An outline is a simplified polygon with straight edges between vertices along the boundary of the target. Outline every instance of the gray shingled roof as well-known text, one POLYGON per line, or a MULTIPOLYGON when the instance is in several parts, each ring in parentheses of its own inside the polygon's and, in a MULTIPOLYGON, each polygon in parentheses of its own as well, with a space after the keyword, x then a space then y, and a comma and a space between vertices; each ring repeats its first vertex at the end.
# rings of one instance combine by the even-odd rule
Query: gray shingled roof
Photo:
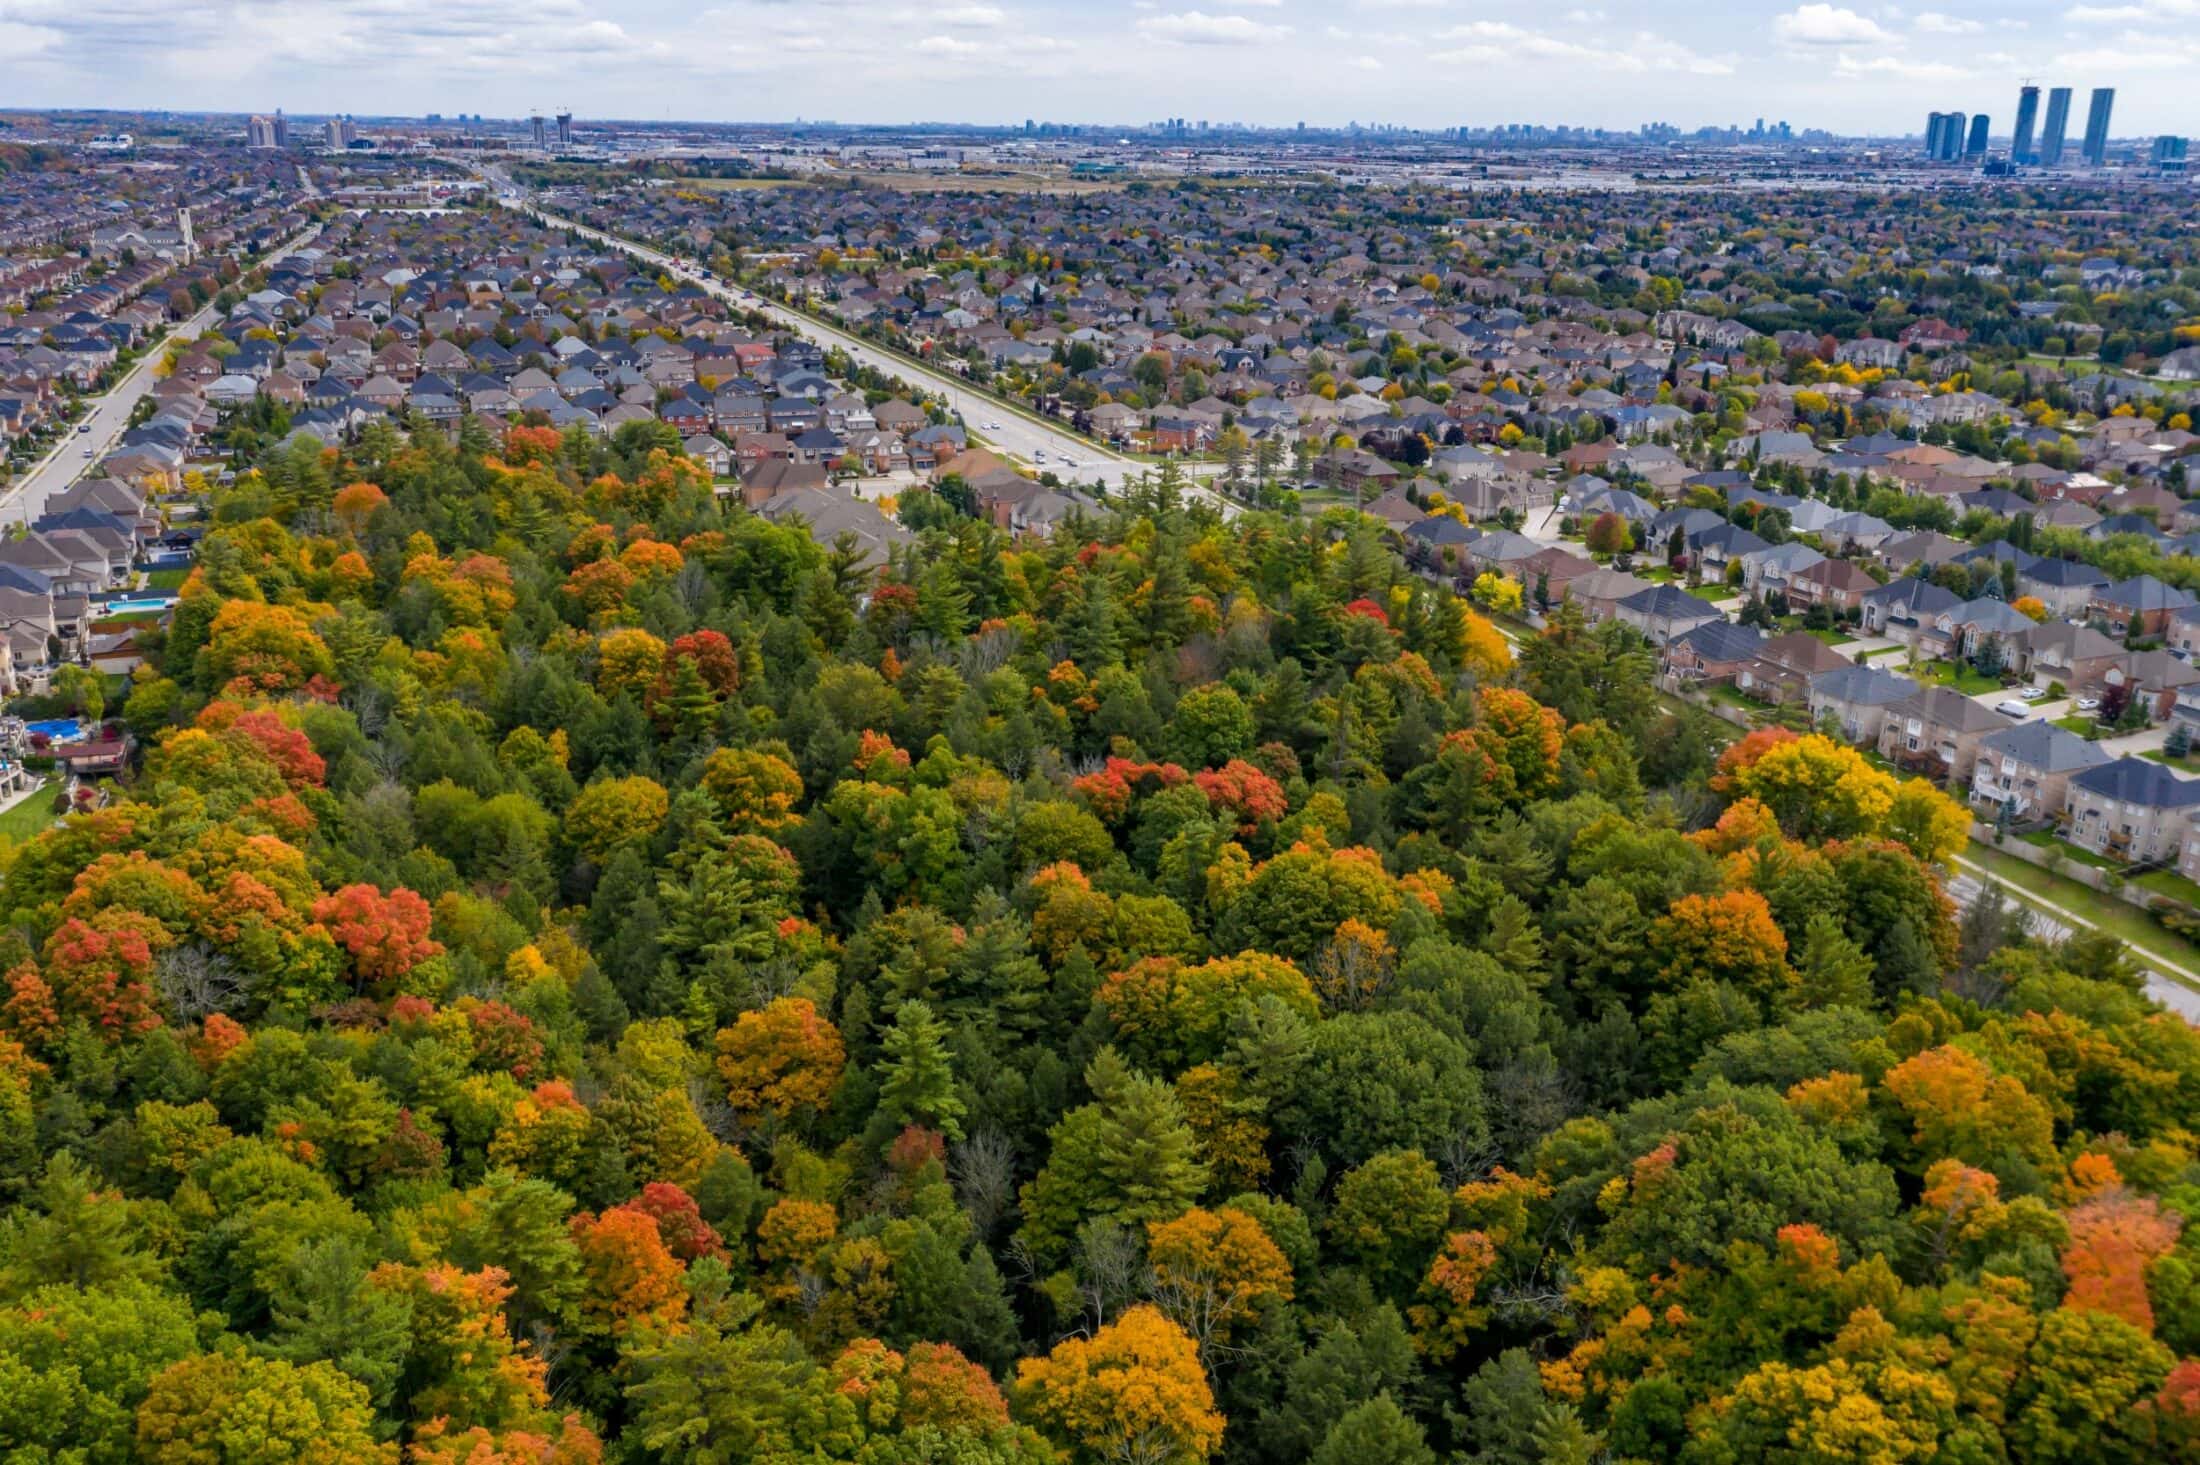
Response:
POLYGON ((1886 705, 1898 702, 1914 694, 1920 685, 1912 679, 1868 666, 1850 666, 1825 671, 1810 679, 1812 693, 1840 702, 1868 705, 1886 705))
POLYGON ((2097 745, 2046 720, 2037 720, 2006 727, 1981 739, 1980 750, 2015 759, 2047 773, 2071 772, 2096 767, 2109 762, 2108 756, 2097 745))
POLYGON ((2142 758, 2125 757, 2079 772, 2071 780, 2072 786, 2119 802, 2154 808, 2185 808, 2200 804, 2200 781, 2179 778, 2162 765, 2142 758))

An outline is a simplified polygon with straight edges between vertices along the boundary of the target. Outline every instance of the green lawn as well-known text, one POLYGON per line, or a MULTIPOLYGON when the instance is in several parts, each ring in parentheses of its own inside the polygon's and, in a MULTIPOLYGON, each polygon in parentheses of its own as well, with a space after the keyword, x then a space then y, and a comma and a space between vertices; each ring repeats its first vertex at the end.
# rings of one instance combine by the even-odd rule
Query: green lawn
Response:
POLYGON ((2119 868, 2119 862, 2071 844, 2061 839, 2050 830, 2039 830, 2020 836, 2023 841, 2040 849, 2056 851, 2066 859, 2101 869, 2119 868))
POLYGON ((179 590, 191 572, 189 568, 166 568, 147 572, 148 589, 165 592, 174 592, 179 590))
POLYGON ((1686 587, 1688 593, 1710 602, 1717 602, 1738 596, 1739 592, 1721 584, 1686 587))
POLYGON ((2134 877, 2133 883, 2154 894, 2168 897, 2200 909, 2200 884, 2171 869, 2157 869, 2134 877))
POLYGON ((29 798, 0 814, 0 835, 19 842, 31 838, 52 824, 55 818, 52 808, 53 796, 50 785, 35 793, 29 798))
POLYGON ((1908 649, 1900 645, 1895 645, 1871 650, 1861 653, 1861 659, 1867 662, 1884 657, 1901 655, 1908 649))
POLYGON ((1731 685, 1717 684, 1704 689, 1707 697, 1713 701, 1752 713, 1762 712, 1768 710, 1767 704, 1754 700, 1731 685))
POLYGON ((2189 972, 2200 972, 2200 948, 2163 930, 2141 909, 1974 841, 1962 857, 2025 892, 2076 912, 2156 962, 2173 964, 2189 972))
POLYGON ((2097 740, 2102 734, 2097 722, 2094 718, 2088 715, 2072 715, 2052 720, 2055 725, 2089 740, 2097 740))
POLYGON ((1986 676, 1968 664, 1934 661, 1925 664, 1919 671, 1925 681, 1949 686, 1968 697, 2001 689, 2000 679, 1986 676))

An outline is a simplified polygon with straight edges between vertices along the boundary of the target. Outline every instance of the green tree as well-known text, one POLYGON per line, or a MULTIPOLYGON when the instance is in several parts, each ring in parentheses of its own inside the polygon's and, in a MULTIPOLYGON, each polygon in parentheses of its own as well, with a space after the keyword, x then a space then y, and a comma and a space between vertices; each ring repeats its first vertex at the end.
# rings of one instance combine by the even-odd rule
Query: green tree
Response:
POLYGON ((1174 1218, 1192 1205, 1207 1184, 1208 1172, 1172 1086, 1130 1070, 1111 1048, 1100 1051, 1084 1074, 1094 1101, 1069 1112, 1049 1133, 1048 1161, 1035 1178, 1023 1187, 1024 1237, 1041 1257, 1058 1257, 1080 1224, 1099 1219, 1133 1227, 1174 1218))
POLYGON ((953 1141, 962 1138, 965 1107, 958 1094, 947 1044, 948 1029, 923 1000, 903 1001, 883 1039, 879 1075, 878 1121, 891 1129, 914 1123, 935 1129, 953 1141))
POLYGON ((1310 1458, 1313 1465, 1435 1465, 1438 1456, 1425 1443, 1424 1430, 1386 1394, 1378 1395, 1340 1418, 1310 1458))

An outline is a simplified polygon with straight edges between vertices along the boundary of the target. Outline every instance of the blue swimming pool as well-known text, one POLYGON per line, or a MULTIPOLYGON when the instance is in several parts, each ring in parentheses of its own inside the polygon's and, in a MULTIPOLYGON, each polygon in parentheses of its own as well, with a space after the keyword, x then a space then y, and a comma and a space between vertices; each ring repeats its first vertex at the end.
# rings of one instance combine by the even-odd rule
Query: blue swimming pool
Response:
POLYGON ((80 725, 76 719, 54 719, 26 723, 26 729, 33 734, 42 734, 55 743, 74 741, 80 734, 80 725))
POLYGON ((175 603, 175 597, 129 599, 109 601, 104 608, 104 614, 119 615, 148 611, 164 611, 175 603))

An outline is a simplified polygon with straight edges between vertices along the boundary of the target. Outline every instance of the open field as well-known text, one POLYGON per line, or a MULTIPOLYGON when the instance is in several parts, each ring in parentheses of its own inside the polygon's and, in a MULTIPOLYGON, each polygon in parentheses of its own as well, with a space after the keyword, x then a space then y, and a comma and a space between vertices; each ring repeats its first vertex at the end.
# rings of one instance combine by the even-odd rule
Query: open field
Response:
POLYGON ((1137 179, 1129 176, 1113 176, 1098 178, 1073 178, 1063 174, 1031 173, 895 172, 865 171, 829 177, 853 179, 866 185, 913 193, 977 192, 982 193, 1083 196, 1119 191, 1137 179))
POLYGON ((754 177, 742 178, 674 178, 662 180, 668 186, 705 192, 750 190, 804 186, 809 180, 797 178, 754 177))

